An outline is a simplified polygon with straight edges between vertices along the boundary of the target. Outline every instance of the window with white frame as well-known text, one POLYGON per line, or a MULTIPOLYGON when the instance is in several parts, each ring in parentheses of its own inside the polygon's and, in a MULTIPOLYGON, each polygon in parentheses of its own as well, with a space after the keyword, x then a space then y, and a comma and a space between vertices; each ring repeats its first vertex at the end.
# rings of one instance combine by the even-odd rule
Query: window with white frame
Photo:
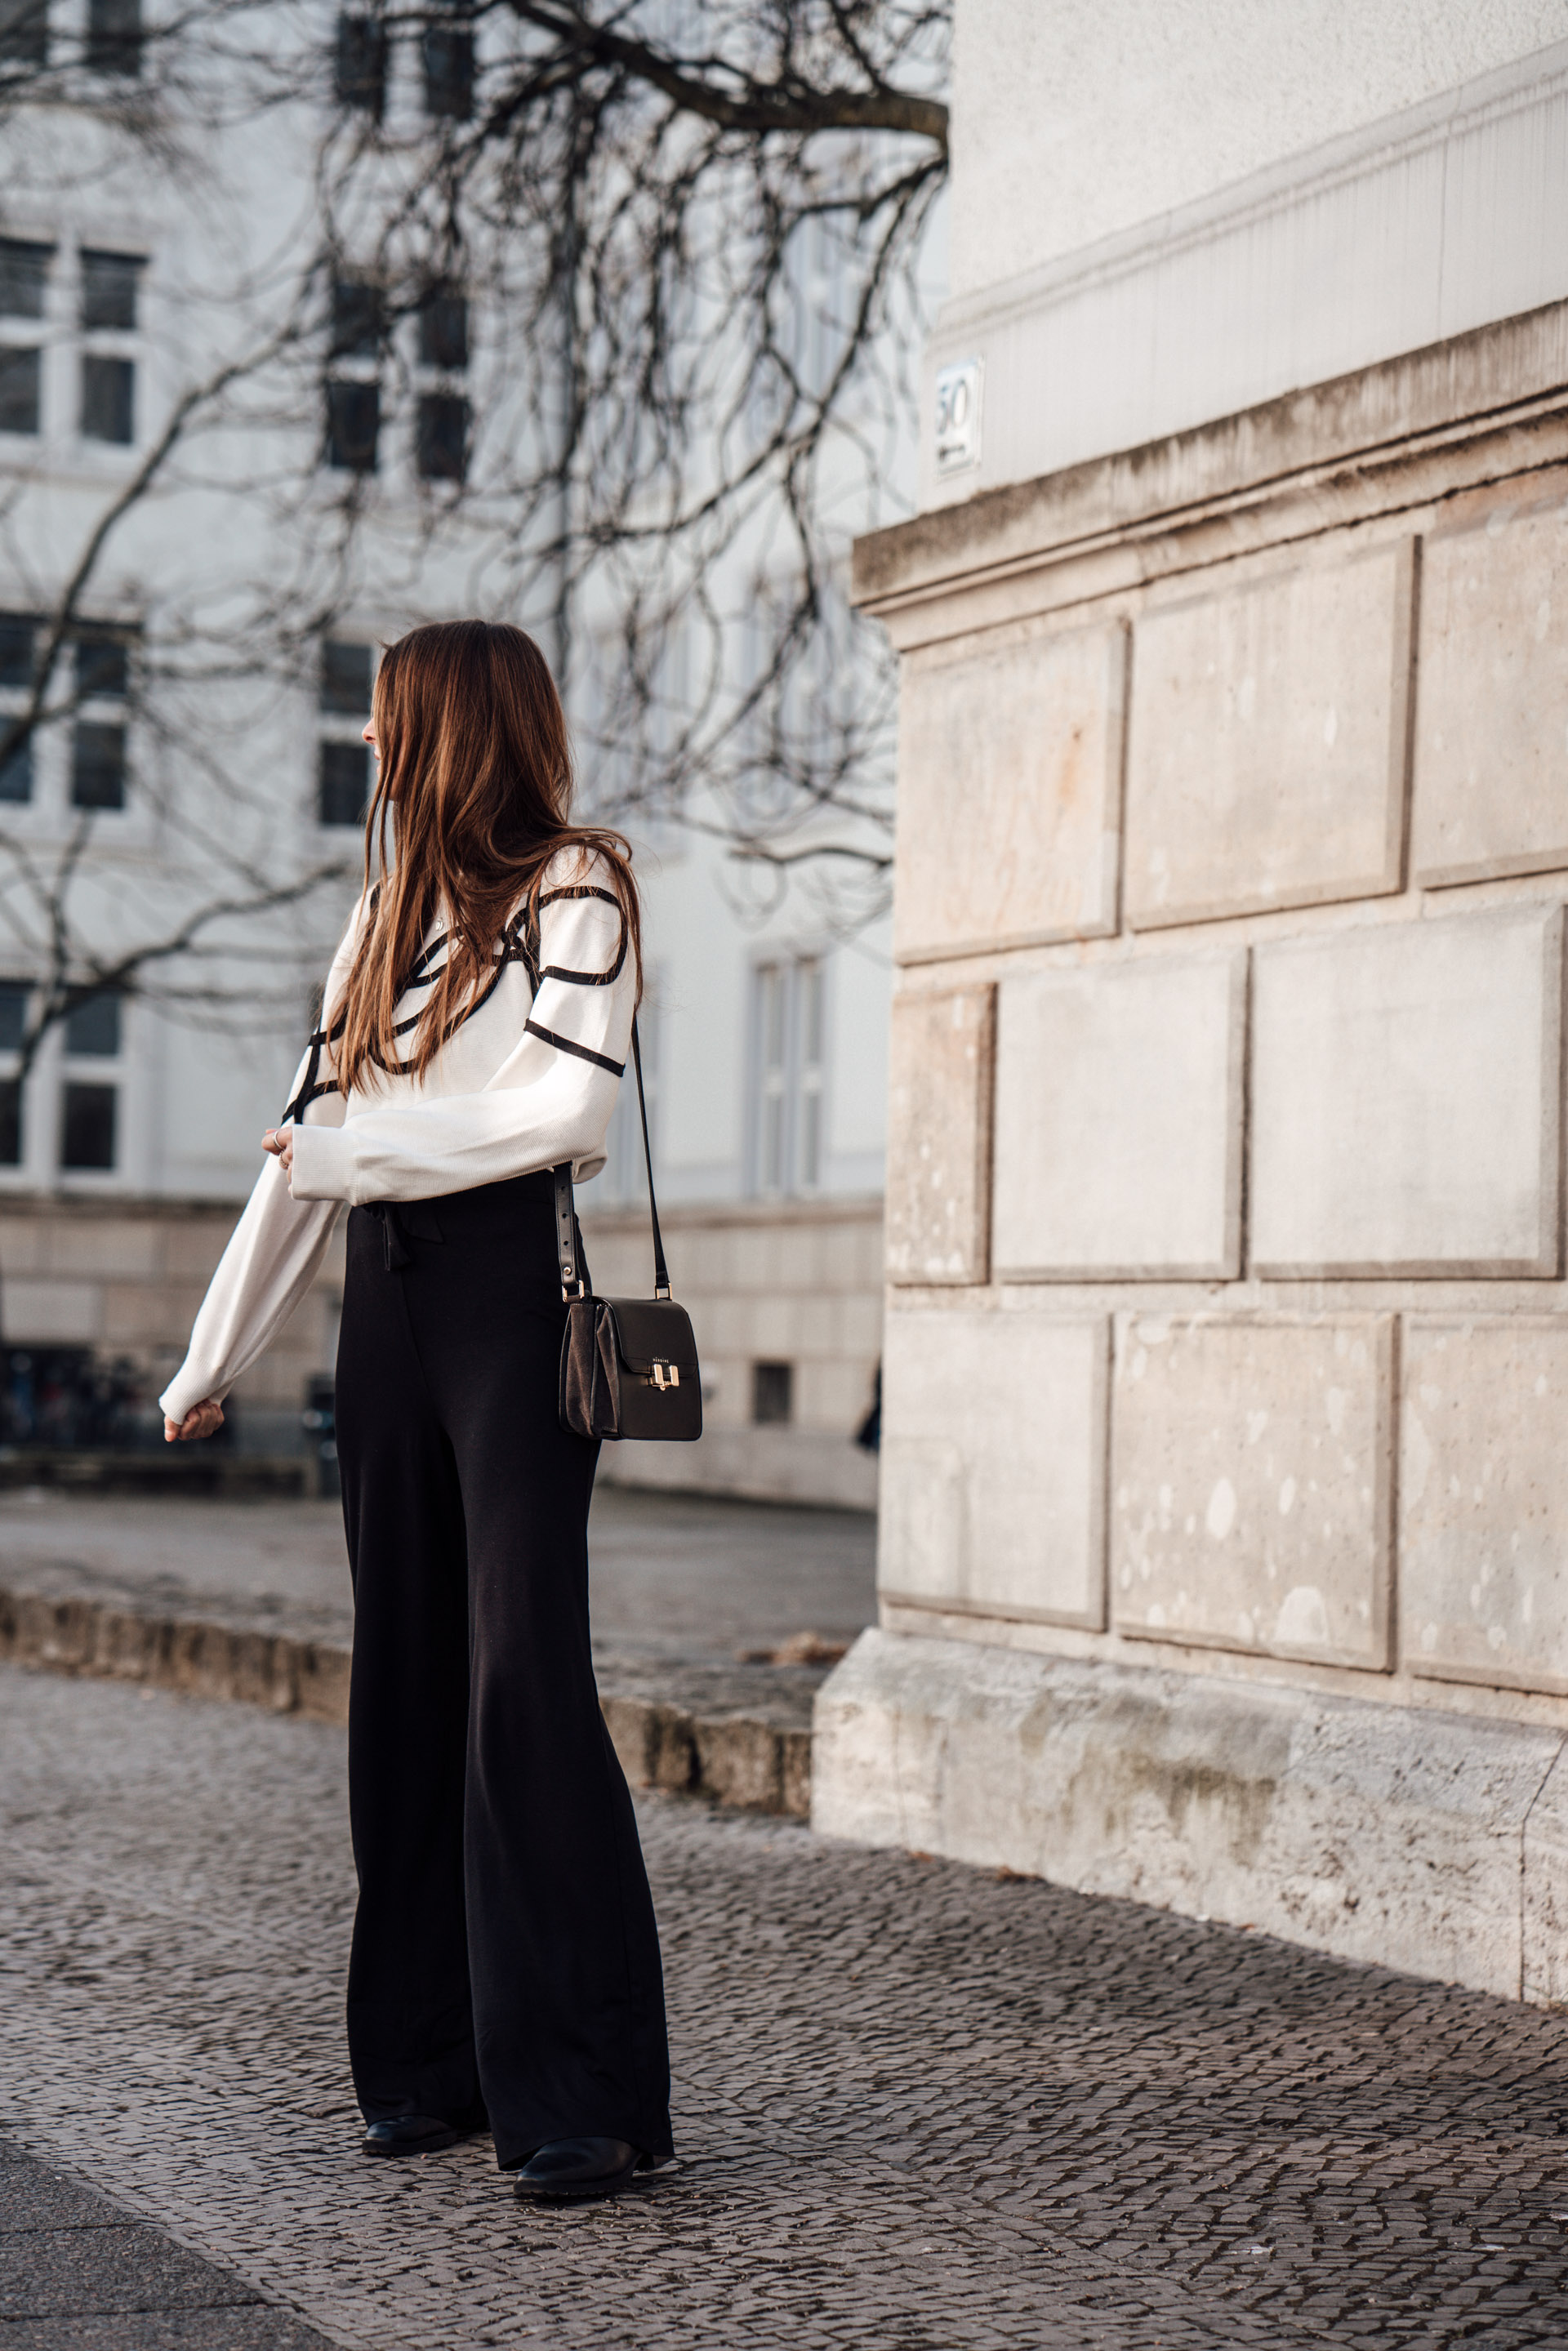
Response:
POLYGON ((433 120, 467 120, 473 112, 476 67, 473 0, 437 0, 419 39, 424 112, 433 120))
POLYGON ((344 275, 333 278, 329 340, 329 370, 325 384, 325 464, 333 471, 370 474, 378 470, 381 420, 381 377, 387 336, 385 297, 375 280, 344 275))
POLYGON ((141 72, 143 36, 141 0, 88 0, 84 61, 89 69, 107 75, 135 77, 141 72))
POLYGON ((821 1187, 825 1137, 826 987, 824 960, 819 956, 779 955, 757 965, 753 982, 750 1188, 766 1197, 812 1192, 821 1187))
POLYGON ((360 11, 341 11, 337 16, 334 55, 334 93, 339 104, 381 120, 385 102, 387 56, 387 27, 376 15, 360 11))
POLYGON ((0 612, 0 804, 26 804, 34 795, 34 760, 31 737, 18 738, 16 727, 29 707, 35 675, 35 664, 39 622, 35 615, 0 612))
POLYGON ((450 280, 439 280, 427 288, 415 314, 415 463, 422 480, 462 483, 466 477, 472 411, 465 384, 469 358, 469 304, 462 289, 450 280))
POLYGON ((832 219, 813 212, 800 223, 791 238, 786 273, 790 305, 787 350, 802 393, 809 400, 820 400, 826 392, 837 357, 841 335, 837 316, 844 279, 843 246, 832 219))
POLYGON ((412 453, 414 471, 423 481, 463 483, 467 475, 473 413, 467 388, 471 311, 465 293, 453 279, 437 278, 425 287, 401 326, 385 287, 371 277, 340 275, 332 281, 324 397, 323 463, 332 471, 370 475, 381 470, 383 459, 382 429, 388 419, 384 391, 385 362, 395 347, 407 358, 413 390, 412 453))
POLYGON ((320 651, 317 819, 322 827, 360 827, 364 823, 371 792, 372 755, 361 734, 370 715, 374 672, 374 650, 369 643, 337 638, 324 639, 320 651))
MULTIPOLYGON (((123 810, 128 799, 128 733, 132 706, 140 631, 134 623, 85 622, 76 628, 58 656, 55 677, 67 706, 51 697, 49 725, 68 719, 68 801, 77 810, 98 812, 123 810)), ((25 805, 37 799, 39 732, 16 741, 16 724, 29 709, 39 653, 48 624, 40 615, 0 611, 0 804, 25 805)))
POLYGON ((0 979, 0 1167, 18 1167, 22 1161, 21 1081, 17 1073, 31 993, 29 984, 24 980, 0 979))
POLYGON ((63 1174, 113 1172, 119 1163, 120 1113, 125 1027, 123 1000, 119 991, 104 991, 81 999, 65 1017, 59 1113, 58 1165, 63 1174))
POLYGON ((129 447, 136 438, 136 393, 141 279, 145 256, 84 246, 79 253, 80 394, 78 426, 82 439, 129 447))
POLYGON ((863 667, 858 664, 851 636, 852 618, 842 580, 829 571, 810 584, 800 574, 759 577, 752 585, 741 622, 737 682, 746 711, 736 738, 743 760, 735 801, 742 827, 761 837, 800 808, 800 784, 811 776, 826 786, 841 769, 847 732, 862 722, 863 667))
POLYGON ((137 631, 124 626, 84 625, 75 632, 72 644, 75 716, 72 723, 70 805, 79 810, 104 811, 124 810, 127 798, 127 732, 132 689, 132 667, 137 631))
POLYGON ((127 1072, 127 1000, 117 988, 80 996, 65 1015, 25 1085, 19 1075, 20 1056, 35 992, 32 983, 19 977, 0 977, 0 1170, 21 1170, 26 1155, 37 1176, 52 1152, 54 1167, 64 1176, 110 1176, 121 1171, 124 1142, 122 1111, 127 1072), (27 1128, 52 1139, 40 1157, 37 1138, 29 1144, 27 1128))
POLYGON ((49 56, 49 0, 0 0, 0 65, 45 67, 49 56))
POLYGON ((42 429, 44 330, 50 272, 56 248, 49 243, 15 237, 0 237, 0 435, 38 436, 42 429))

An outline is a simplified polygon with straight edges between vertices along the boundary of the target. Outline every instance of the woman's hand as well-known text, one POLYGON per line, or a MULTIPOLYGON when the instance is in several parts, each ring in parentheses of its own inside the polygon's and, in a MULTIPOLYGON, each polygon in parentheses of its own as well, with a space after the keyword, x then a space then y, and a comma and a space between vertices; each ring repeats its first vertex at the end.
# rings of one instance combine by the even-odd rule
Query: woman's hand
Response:
POLYGON ((165 1442, 188 1441, 203 1438, 212 1435, 224 1421, 223 1406, 216 1400, 207 1399, 194 1405, 181 1423, 165 1416, 164 1433, 165 1442))
POLYGON ((268 1130, 261 1139, 264 1151, 279 1158, 286 1177, 291 1177, 293 1151, 292 1128, 285 1128, 277 1130, 268 1130))

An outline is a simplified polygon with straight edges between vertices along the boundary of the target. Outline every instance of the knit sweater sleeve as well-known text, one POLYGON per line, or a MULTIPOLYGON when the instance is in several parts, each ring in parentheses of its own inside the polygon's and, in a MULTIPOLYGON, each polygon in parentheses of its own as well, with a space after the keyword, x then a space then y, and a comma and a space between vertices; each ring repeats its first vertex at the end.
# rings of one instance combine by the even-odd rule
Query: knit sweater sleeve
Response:
POLYGON ((296 1202, 412 1200, 471 1188, 570 1162, 580 1179, 603 1165, 605 1135, 629 1049, 638 979, 621 908, 601 862, 569 853, 554 862, 540 896, 538 982, 522 1035, 484 1087, 473 1092, 356 1102, 342 1126, 306 1129, 296 1136, 292 1186, 296 1202))
MULTIPOLYGON (((166 1417, 180 1422, 194 1405, 210 1398, 220 1401, 277 1335, 309 1287, 329 1240, 336 1212, 333 1203, 295 1201, 278 1159, 268 1156, 198 1311, 184 1363, 159 1400, 166 1417)), ((362 900, 335 956, 324 994, 320 1027, 300 1063, 290 1090, 291 1104, 318 1085, 323 1090, 297 1110, 297 1134, 329 1131, 342 1123, 345 1103, 335 1089, 329 1029, 363 920, 362 900)))

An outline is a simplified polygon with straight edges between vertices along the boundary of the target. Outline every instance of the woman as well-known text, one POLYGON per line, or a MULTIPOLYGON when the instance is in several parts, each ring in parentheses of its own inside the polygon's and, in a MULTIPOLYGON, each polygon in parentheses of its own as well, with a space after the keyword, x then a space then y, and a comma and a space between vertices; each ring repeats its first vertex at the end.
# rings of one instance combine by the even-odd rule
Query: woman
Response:
POLYGON ((349 1732, 350 1818, 360 1890, 347 1989, 350 2050, 368 2153, 422 2155, 487 2126, 521 2195, 606 2195, 671 2154, 667 2054, 658 1937, 629 1794, 600 1713, 590 1654, 586 1526, 598 1447, 559 1426, 556 1386, 564 1319, 549 1168, 570 1160, 580 1179, 599 1171, 640 987, 639 908, 623 841, 570 824, 570 758, 564 713, 541 654, 520 630, 473 622, 415 628, 385 653, 365 734, 380 763, 367 835, 366 888, 332 966, 319 1024, 267 1161, 197 1317, 186 1362, 161 1400, 169 1440, 210 1435, 230 1386, 269 1344, 309 1285, 342 1200, 351 1203, 337 1379, 337 1437, 355 1610, 349 1732))

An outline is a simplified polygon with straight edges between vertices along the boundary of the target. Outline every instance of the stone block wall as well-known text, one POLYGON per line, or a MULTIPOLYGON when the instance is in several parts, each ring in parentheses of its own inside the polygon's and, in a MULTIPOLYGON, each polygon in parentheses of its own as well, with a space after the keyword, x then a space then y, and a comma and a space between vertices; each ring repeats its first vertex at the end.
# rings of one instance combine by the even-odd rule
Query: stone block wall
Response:
MULTIPOLYGON (((1033 568, 1021 559, 1016 493, 929 523, 900 594, 873 593, 904 652, 904 725, 897 874, 882 1585, 889 1626, 1212 1671, 1218 1659, 1406 1702, 1556 1714, 1568 1683, 1568 1295, 1563 1257, 1563 907, 1568 893, 1568 453, 1561 413, 1500 474, 1496 431, 1478 423, 1419 465, 1395 444, 1333 486, 1223 481, 1223 428, 1190 436, 1190 510, 1112 516, 1091 553, 1080 528, 1051 541, 1051 484, 1040 486, 1033 568), (1006 577, 985 556, 987 504, 1011 533, 1006 577), (934 560, 942 522, 963 535, 963 561, 934 560)), ((1059 485, 1064 508, 1092 500, 1092 466, 1059 485)), ((1297 423, 1303 468, 1314 457, 1311 415, 1297 423)), ((1362 391, 1393 413, 1386 381, 1362 391)))
MULTIPOLYGON (((0 1200, 0 1339, 7 1348, 89 1348, 100 1361, 129 1363, 151 1401, 183 1361, 195 1313, 241 1210, 238 1203, 14 1194, 0 1200)), ((301 1445, 300 1415, 309 1377, 333 1370, 342 1289, 342 1226, 340 1220, 312 1288, 277 1341, 235 1387, 232 1416, 236 1440, 247 1451, 292 1453, 301 1445)))

